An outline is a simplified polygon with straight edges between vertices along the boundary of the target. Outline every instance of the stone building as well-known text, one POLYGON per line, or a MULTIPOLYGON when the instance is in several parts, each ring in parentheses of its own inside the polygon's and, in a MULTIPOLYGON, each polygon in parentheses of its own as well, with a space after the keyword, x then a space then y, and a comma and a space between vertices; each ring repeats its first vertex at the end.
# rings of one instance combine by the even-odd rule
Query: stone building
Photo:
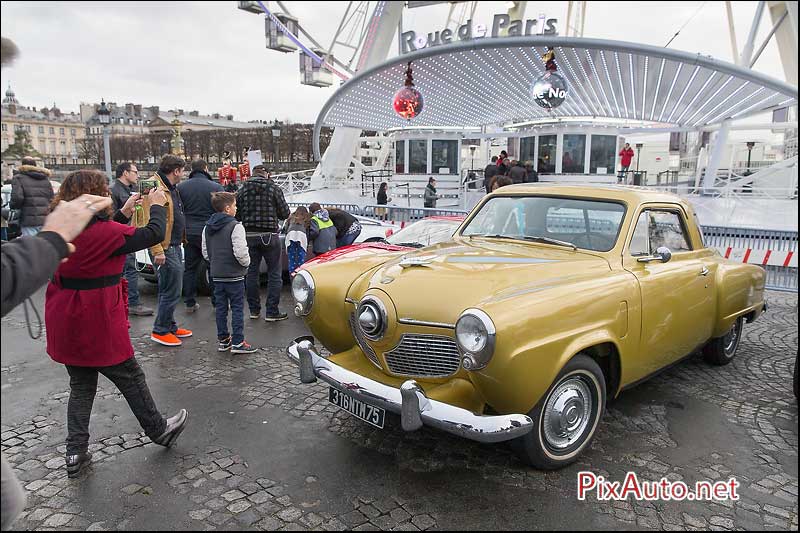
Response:
POLYGON ((2 152, 14 143, 16 130, 22 130, 28 133, 32 146, 43 156, 45 165, 66 164, 78 163, 81 143, 86 134, 85 128, 80 115, 75 113, 64 113, 54 104, 52 108, 38 108, 21 106, 10 84, 2 102, 2 112, 0 124, 2 131, 2 152))

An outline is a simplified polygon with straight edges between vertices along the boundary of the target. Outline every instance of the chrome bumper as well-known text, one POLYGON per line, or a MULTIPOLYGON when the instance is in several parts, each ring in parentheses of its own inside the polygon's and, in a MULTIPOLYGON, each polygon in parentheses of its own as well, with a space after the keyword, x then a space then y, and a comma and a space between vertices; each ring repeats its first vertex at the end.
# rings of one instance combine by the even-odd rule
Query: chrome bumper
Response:
POLYGON ((366 403, 400 415, 403 429, 407 431, 417 430, 424 424, 455 435, 483 443, 492 443, 510 440, 528 433, 532 428, 533 422, 528 416, 520 414, 489 416, 476 415, 465 409, 427 398, 422 388, 413 380, 405 381, 399 389, 375 381, 345 369, 320 356, 315 347, 313 337, 307 336, 295 339, 287 348, 287 354, 290 360, 299 366, 301 382, 312 383, 319 378, 334 387, 366 403))

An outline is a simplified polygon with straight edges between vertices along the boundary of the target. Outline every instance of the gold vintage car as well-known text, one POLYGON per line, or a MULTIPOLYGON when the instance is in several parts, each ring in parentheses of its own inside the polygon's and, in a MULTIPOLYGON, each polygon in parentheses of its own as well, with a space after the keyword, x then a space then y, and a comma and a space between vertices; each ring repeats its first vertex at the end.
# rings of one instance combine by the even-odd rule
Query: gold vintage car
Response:
POLYGON ((740 341, 743 322, 755 320, 766 308, 764 299, 765 271, 757 266, 733 263, 706 246, 691 205, 677 196, 630 187, 555 186, 526 184, 505 187, 482 199, 448 242, 413 251, 388 251, 377 248, 356 250, 333 261, 307 264, 292 281, 297 314, 303 316, 314 337, 299 337, 286 349, 290 359, 298 364, 303 383, 321 379, 330 385, 329 401, 370 423, 382 428, 386 411, 400 414, 403 429, 411 431, 426 425, 484 443, 510 440, 522 459, 538 468, 557 468, 572 462, 590 444, 608 399, 700 349, 711 364, 724 365, 733 359, 740 341), (315 338, 333 354, 322 358, 314 344, 315 338))

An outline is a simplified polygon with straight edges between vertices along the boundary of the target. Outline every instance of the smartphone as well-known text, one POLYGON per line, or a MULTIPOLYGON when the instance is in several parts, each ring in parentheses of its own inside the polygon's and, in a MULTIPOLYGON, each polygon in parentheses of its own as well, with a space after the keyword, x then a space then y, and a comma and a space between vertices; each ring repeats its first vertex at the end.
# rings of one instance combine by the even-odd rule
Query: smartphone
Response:
POLYGON ((139 191, 140 195, 145 196, 149 194, 152 189, 157 188, 157 180, 153 179, 141 179, 138 181, 139 191))

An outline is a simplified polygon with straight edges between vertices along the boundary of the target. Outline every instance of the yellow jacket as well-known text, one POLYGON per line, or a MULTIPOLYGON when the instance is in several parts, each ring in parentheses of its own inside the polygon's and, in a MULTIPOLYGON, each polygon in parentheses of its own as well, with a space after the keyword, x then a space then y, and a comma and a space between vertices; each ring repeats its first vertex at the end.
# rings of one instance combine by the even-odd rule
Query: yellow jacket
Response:
MULTIPOLYGON (((151 179, 157 180, 158 185, 158 189, 163 190, 167 197, 167 202, 165 205, 167 215, 166 218, 166 228, 165 237, 163 241, 149 248, 150 253, 154 256, 162 254, 170 245, 174 215, 170 191, 168 187, 164 184, 160 176, 156 172, 151 179)), ((136 227, 144 227, 149 223, 150 213, 150 202, 148 197, 144 194, 141 209, 135 209, 131 220, 131 224, 136 227)))

